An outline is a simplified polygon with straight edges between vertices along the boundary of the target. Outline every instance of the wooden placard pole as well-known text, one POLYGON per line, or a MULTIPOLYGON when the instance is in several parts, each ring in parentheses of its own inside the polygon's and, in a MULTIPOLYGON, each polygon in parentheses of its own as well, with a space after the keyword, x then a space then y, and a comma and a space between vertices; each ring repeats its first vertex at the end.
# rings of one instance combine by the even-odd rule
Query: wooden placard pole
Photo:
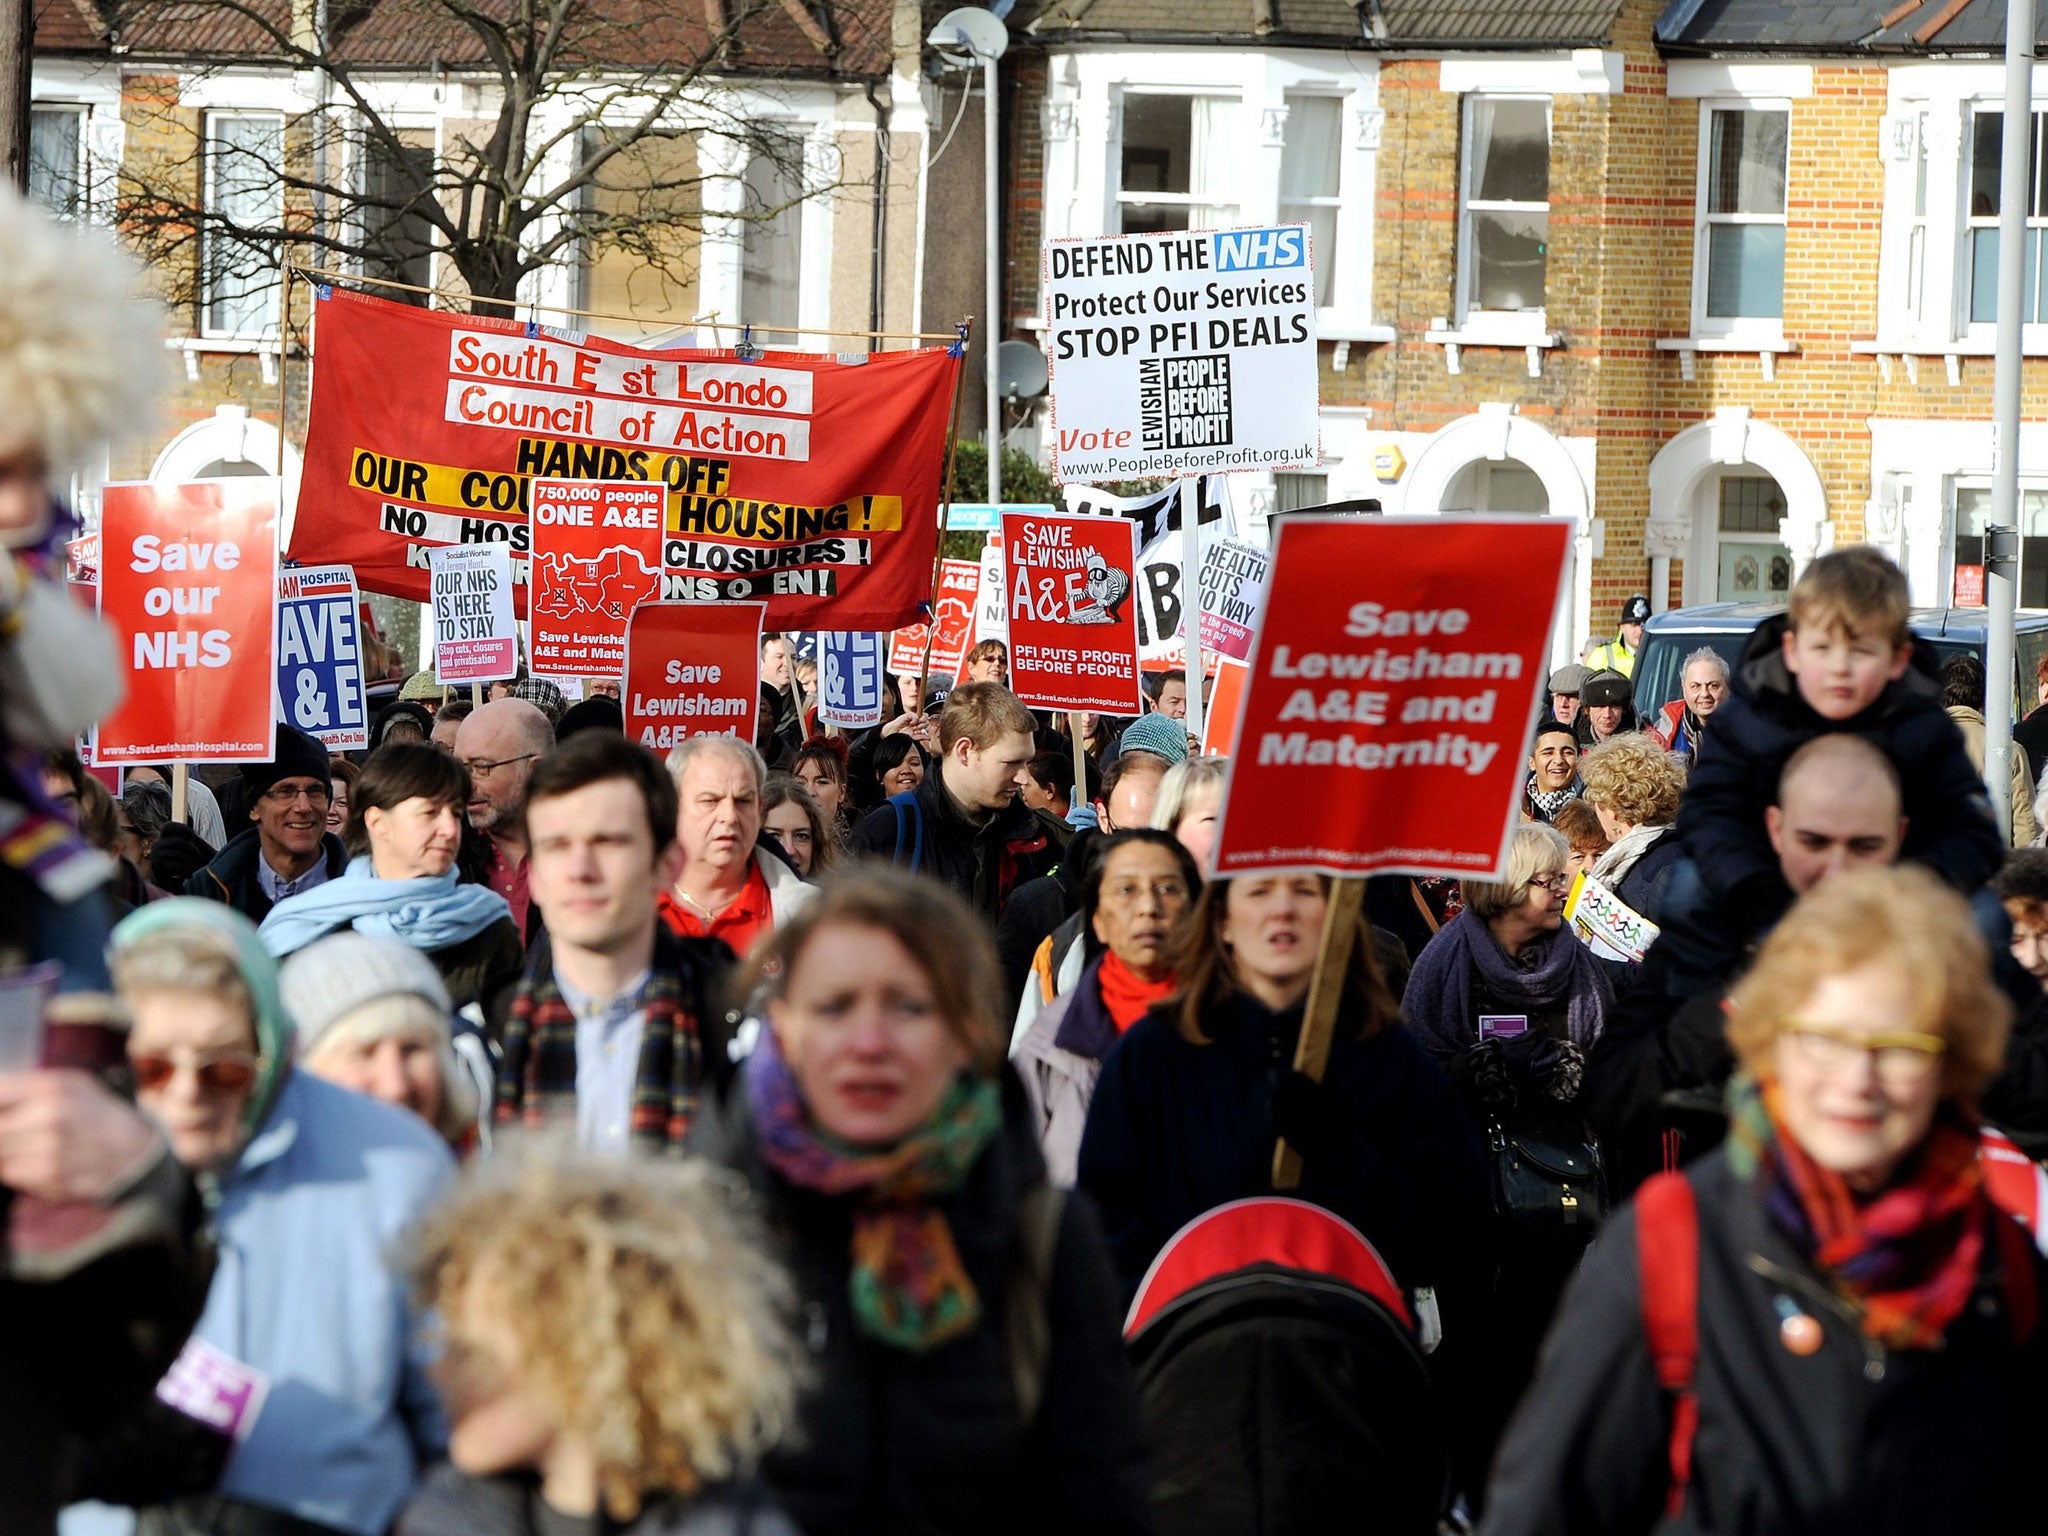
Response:
POLYGON ((1204 707, 1202 686, 1205 674, 1200 627, 1201 603, 1200 573, 1202 564, 1200 514, 1201 508, 1200 479, 1187 477, 1179 483, 1179 503, 1183 533, 1180 590, 1186 702, 1185 730, 1196 743, 1202 739, 1204 707))
POLYGON ((172 820, 189 826, 189 764, 180 760, 173 763, 171 789, 172 805, 171 812, 172 820))
POLYGON ((470 686, 470 693, 472 708, 481 708, 484 703, 481 682, 472 682, 470 686))
POLYGON ((1068 728, 1073 750, 1074 787, 1070 806, 1078 808, 1088 803, 1086 788, 1086 746, 1079 725, 1079 715, 1074 712, 1068 712, 1068 728))
MULTIPOLYGON (((1337 878, 1330 883, 1324 923, 1293 1064, 1294 1069, 1318 1084, 1323 1080, 1354 944, 1357 940, 1366 884, 1362 878, 1337 878)), ((1300 1151, 1284 1139, 1277 1139, 1273 1167, 1273 1189, 1283 1191, 1299 1188, 1304 1163, 1300 1151)))

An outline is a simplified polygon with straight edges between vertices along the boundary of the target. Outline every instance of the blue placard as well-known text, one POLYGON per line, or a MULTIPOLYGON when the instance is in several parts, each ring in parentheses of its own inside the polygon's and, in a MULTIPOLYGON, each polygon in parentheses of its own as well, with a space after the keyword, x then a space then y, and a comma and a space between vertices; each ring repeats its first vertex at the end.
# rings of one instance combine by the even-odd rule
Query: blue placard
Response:
POLYGON ((993 532, 1000 529, 1002 513, 1006 511, 1048 514, 1055 510, 1050 504, 1004 504, 998 505, 955 502, 949 509, 946 526, 949 532, 993 532))
POLYGON ((887 635, 879 633, 831 631, 819 633, 819 722, 842 729, 860 729, 880 725, 882 718, 882 685, 887 635))
POLYGON ((368 746, 368 723, 361 653, 357 588, 352 568, 346 565, 284 568, 278 577, 277 694, 280 719, 316 737, 332 751, 361 749, 368 746))

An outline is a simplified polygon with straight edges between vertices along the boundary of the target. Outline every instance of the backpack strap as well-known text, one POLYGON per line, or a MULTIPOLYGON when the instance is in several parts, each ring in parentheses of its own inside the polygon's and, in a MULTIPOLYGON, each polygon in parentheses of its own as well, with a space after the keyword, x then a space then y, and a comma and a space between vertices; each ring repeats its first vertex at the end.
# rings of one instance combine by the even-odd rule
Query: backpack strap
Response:
POLYGON ((906 867, 913 874, 921 871, 924 825, 921 808, 917 805, 915 789, 890 797, 888 802, 895 814, 896 839, 892 862, 897 867, 906 867), (904 864, 904 845, 907 826, 911 833, 912 843, 909 864, 904 864))
POLYGON ((1665 1518, 1676 1519, 1684 1508, 1698 1423, 1696 1371, 1698 1355, 1699 1236, 1697 1211, 1693 1188, 1681 1172, 1654 1175, 1639 1191, 1635 1200, 1637 1249, 1645 1339, 1657 1383, 1672 1399, 1669 1438, 1670 1483, 1665 1518))
POLYGON ((1023 1425, 1029 1430, 1043 1401, 1052 1343, 1048 1302, 1059 1230, 1066 1201, 1066 1191, 1044 1179, 1023 1194, 1017 1213, 1015 1261, 1005 1300, 1005 1349, 1023 1425))
POLYGON ((2002 1289, 2014 1344, 2023 1347, 2030 1341, 2039 1323, 2040 1302, 2036 1284, 2036 1251, 2032 1237, 2019 1222, 1995 1210, 1991 1217, 2000 1260, 2002 1289))

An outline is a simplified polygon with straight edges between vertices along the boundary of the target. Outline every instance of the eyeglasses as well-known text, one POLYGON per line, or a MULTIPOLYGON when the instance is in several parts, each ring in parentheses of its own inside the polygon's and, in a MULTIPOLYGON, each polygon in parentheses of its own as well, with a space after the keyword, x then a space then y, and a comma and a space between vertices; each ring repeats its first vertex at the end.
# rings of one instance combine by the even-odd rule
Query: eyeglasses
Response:
POLYGON ((505 759, 492 761, 475 761, 463 760, 463 765, 470 773, 473 779, 480 780, 490 777, 497 769, 516 763, 527 761, 537 757, 539 753, 529 753, 505 759))
POLYGON ((327 804, 331 798, 331 791, 324 785, 289 785, 279 784, 265 791, 261 798, 266 802, 278 806, 286 806, 296 803, 302 796, 316 806, 327 804))
POLYGON ((1916 1084, 1933 1071, 1946 1051, 1946 1042, 1941 1036, 1915 1031, 1860 1033, 1831 1026, 1793 1021, 1781 1032, 1791 1051, 1812 1068, 1831 1072, 1845 1070, 1867 1055, 1872 1059, 1879 1079, 1896 1084, 1916 1084))
POLYGON ((264 1065, 264 1057, 243 1050, 228 1048, 200 1053, 131 1054, 130 1065, 139 1089, 152 1092, 165 1088, 181 1070, 193 1072, 203 1093, 221 1097, 245 1092, 253 1087, 264 1065))
POLYGON ((1538 889, 1555 894, 1568 892, 1573 882, 1573 875, 1561 873, 1556 875, 1532 877, 1526 882, 1531 889, 1538 889))

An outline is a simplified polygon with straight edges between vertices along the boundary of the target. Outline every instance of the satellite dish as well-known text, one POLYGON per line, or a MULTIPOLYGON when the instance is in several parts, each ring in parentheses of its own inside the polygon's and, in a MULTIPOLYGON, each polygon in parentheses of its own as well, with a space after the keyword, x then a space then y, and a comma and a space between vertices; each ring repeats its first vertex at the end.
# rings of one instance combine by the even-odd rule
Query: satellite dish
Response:
POLYGON ((988 10, 977 7, 963 7, 949 12, 933 27, 926 40, 952 67, 963 68, 1002 57, 1007 48, 1008 32, 1002 21, 988 10))
POLYGON ((1046 392, 1049 380, 1046 359, 1037 346, 1021 340, 1009 340, 1001 343, 996 351, 997 389, 1001 397, 1008 400, 1036 399, 1046 392))

